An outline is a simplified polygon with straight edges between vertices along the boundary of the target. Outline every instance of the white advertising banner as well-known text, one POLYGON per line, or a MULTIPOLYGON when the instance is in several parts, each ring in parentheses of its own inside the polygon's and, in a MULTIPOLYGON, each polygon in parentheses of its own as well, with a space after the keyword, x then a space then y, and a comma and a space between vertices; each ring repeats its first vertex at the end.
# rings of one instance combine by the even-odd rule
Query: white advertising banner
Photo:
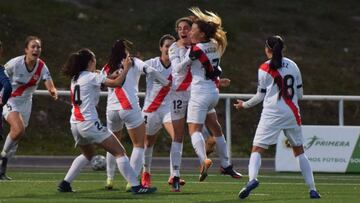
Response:
MULTIPOLYGON (((313 171, 320 172, 360 172, 360 142, 359 138, 360 132, 360 127, 354 126, 302 126, 305 153, 309 160, 313 171)), ((299 166, 290 146, 286 138, 282 132, 278 139, 276 151, 275 166, 276 171, 300 171, 299 166)))

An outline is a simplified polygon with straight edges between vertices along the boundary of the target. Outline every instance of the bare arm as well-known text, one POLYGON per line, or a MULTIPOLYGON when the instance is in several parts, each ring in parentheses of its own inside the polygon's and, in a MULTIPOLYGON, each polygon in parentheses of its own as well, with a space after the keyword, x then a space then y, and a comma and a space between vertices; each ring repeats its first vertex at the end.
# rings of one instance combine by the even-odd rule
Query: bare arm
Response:
POLYGON ((54 84, 53 81, 54 80, 47 80, 44 82, 45 86, 49 92, 51 96, 52 96, 54 100, 57 100, 58 98, 57 89, 56 89, 54 84))
POLYGON ((129 54, 122 62, 124 69, 116 75, 112 74, 112 76, 116 77, 113 79, 111 78, 107 78, 104 83, 105 86, 112 87, 121 87, 125 79, 129 69, 131 66, 131 60, 129 54))

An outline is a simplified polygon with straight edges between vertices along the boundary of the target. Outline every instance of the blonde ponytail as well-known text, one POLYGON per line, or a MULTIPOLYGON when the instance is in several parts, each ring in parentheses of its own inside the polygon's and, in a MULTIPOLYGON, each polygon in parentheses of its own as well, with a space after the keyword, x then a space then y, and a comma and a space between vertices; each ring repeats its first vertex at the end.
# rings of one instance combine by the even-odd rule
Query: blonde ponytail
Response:
POLYGON ((205 33, 205 34, 208 38, 212 38, 217 42, 220 54, 222 55, 224 53, 227 46, 227 42, 226 33, 223 29, 222 25, 222 21, 220 17, 214 13, 210 11, 205 11, 205 13, 204 13, 197 7, 193 7, 189 9, 196 17, 197 18, 194 23, 198 24, 206 24, 207 29, 202 29, 201 31, 205 33))

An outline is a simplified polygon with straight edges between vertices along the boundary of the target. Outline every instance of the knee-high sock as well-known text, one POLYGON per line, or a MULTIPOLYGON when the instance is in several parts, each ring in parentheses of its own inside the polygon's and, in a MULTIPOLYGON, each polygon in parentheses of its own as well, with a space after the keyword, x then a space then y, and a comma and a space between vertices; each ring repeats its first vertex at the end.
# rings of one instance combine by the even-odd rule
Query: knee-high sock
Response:
POLYGON ((70 183, 73 181, 80 172, 83 167, 87 165, 90 161, 83 155, 82 154, 77 157, 76 157, 72 163, 72 164, 65 177, 64 180, 70 183))
POLYGON ((170 169, 171 176, 175 176, 180 177, 180 171, 181 161, 182 153, 183 143, 174 142, 174 140, 171 145, 170 155, 171 171, 170 169))
POLYGON ((204 140, 201 132, 196 132, 191 135, 191 140, 193 147, 194 148, 196 153, 199 158, 200 163, 203 163, 204 160, 207 159, 205 146, 205 142, 204 140))
POLYGON ((250 158, 248 167, 249 173, 248 171, 249 177, 249 181, 250 181, 257 178, 261 164, 261 154, 257 152, 252 152, 250 158))
POLYGON ((310 165, 309 161, 305 154, 303 153, 296 157, 300 166, 301 172, 304 178, 306 184, 308 185, 310 191, 311 190, 316 190, 313 176, 313 172, 310 165))
POLYGON ((126 180, 132 186, 137 186, 139 185, 139 181, 138 180, 135 172, 131 166, 129 160, 127 156, 122 156, 117 158, 116 157, 116 162, 119 170, 120 172, 126 180))
POLYGON ((145 146, 144 155, 144 171, 150 173, 151 165, 152 161, 153 147, 154 146, 148 147, 145 146))
POLYGON ((221 165, 224 169, 225 168, 231 165, 229 158, 227 148, 226 141, 223 135, 222 136, 216 137, 215 136, 216 142, 216 147, 219 158, 220 158, 221 165))
POLYGON ((107 152, 106 155, 106 164, 107 178, 113 180, 114 178, 116 166, 116 162, 115 158, 111 153, 107 152))
POLYGON ((144 163, 144 148, 136 147, 134 147, 132 151, 132 153, 130 159, 130 164, 131 166, 134 170, 137 176, 139 176, 139 175, 144 163))
POLYGON ((3 157, 7 157, 8 158, 7 154, 13 147, 17 145, 17 141, 15 141, 11 138, 10 134, 8 134, 4 144, 3 149, 1 153, 2 158, 3 157))

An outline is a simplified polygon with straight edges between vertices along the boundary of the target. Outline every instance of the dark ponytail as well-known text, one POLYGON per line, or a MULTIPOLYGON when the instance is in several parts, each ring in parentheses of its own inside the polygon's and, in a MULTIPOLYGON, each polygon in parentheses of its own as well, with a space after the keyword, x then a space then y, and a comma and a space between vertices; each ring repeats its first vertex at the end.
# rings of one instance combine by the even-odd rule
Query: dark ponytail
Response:
POLYGON ((129 50, 133 44, 133 43, 125 39, 120 39, 115 42, 111 49, 110 56, 109 54, 108 64, 110 68, 110 74, 120 68, 122 60, 126 58, 127 54, 126 50, 129 50))
POLYGON ((64 75, 74 79, 75 82, 78 78, 80 73, 88 68, 88 65, 91 60, 94 60, 95 55, 94 54, 90 49, 84 48, 75 53, 70 54, 64 66, 63 67, 62 71, 64 75))
POLYGON ((270 68, 275 70, 281 68, 282 66, 282 57, 283 59, 282 50, 283 52, 284 44, 283 39, 279 36, 270 36, 272 37, 268 37, 265 43, 266 47, 270 49, 272 52, 272 57, 270 61, 270 68))

